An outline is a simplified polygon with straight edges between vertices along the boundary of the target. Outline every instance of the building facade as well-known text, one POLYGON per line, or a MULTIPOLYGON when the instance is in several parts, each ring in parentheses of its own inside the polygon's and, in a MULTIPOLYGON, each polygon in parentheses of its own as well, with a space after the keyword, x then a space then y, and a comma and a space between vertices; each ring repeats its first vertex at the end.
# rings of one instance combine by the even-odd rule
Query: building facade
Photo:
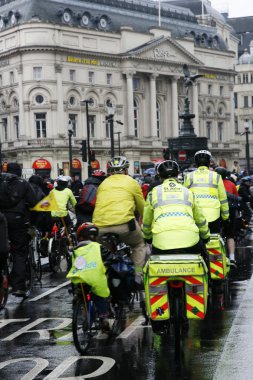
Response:
POLYGON ((161 157, 169 137, 177 137, 180 130, 179 114, 183 112, 183 102, 185 94, 183 83, 183 64, 187 63, 192 73, 199 73, 203 75, 197 86, 193 86, 190 92, 191 107, 196 116, 194 120, 195 133, 199 136, 208 136, 210 149, 216 159, 225 158, 229 163, 240 154, 234 132, 234 107, 233 103, 234 65, 237 61, 237 40, 232 29, 222 16, 211 13, 208 1, 205 14, 196 14, 186 7, 179 7, 174 4, 162 4, 160 23, 158 17, 158 4, 152 1, 136 0, 131 1, 125 0, 69 0, 67 5, 66 1, 46 0, 42 2, 33 0, 0 0, 0 123, 2 150, 6 161, 18 161, 26 169, 34 168, 41 173, 48 173, 55 178, 62 168, 67 175, 69 169, 68 142, 68 126, 73 126, 73 167, 77 174, 82 173, 83 179, 87 174, 87 165, 81 162, 80 146, 82 140, 87 138, 86 107, 82 100, 89 100, 89 122, 90 142, 102 169, 106 169, 106 164, 111 154, 110 127, 105 117, 114 109, 115 154, 118 153, 118 136, 120 140, 120 153, 126 155, 130 162, 130 174, 137 173, 146 168, 151 161, 161 157))

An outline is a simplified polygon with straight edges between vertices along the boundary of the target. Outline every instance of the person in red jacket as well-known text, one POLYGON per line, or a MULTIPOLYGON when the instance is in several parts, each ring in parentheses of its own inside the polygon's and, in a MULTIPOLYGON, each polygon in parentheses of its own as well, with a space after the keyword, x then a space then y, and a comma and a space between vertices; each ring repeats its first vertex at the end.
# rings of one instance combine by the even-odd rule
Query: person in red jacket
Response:
POLYGON ((227 195, 229 206, 229 212, 230 218, 228 222, 224 226, 224 232, 227 239, 227 243, 229 254, 229 256, 231 263, 235 263, 235 241, 234 239, 236 231, 236 211, 238 208, 238 204, 240 199, 235 183, 229 179, 229 172, 226 168, 222 167, 216 167, 215 170, 217 173, 221 175, 227 195))

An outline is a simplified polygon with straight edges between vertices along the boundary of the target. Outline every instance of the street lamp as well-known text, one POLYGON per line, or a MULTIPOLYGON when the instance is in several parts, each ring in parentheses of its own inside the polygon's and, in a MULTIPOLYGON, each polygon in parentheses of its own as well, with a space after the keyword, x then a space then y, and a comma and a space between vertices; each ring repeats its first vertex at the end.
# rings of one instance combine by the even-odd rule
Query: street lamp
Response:
MULTIPOLYGON (((123 132, 120 131, 116 132, 113 133, 118 135, 118 153, 120 157, 120 150, 121 152, 120 145, 120 134, 123 132)), ((115 120, 116 123, 120 125, 125 125, 119 120, 115 120)))
POLYGON ((248 120, 245 120, 244 126, 245 130, 245 132, 241 133, 241 135, 245 135, 246 137, 245 152, 246 156, 246 160, 248 175, 250 171, 250 162, 249 145, 249 138, 248 136, 250 132, 249 131, 249 125, 248 120))
POLYGON ((69 146, 69 167, 70 177, 72 178, 73 173, 71 172, 73 172, 72 167, 72 141, 73 131, 74 133, 73 128, 73 124, 71 120, 69 120, 68 123, 68 130, 69 146))
POLYGON ((107 115, 106 120, 109 124, 110 128, 110 132, 111 146, 111 157, 114 157, 114 117, 115 111, 114 107, 107 107, 107 115))
POLYGON ((81 101, 81 105, 85 104, 86 106, 86 118, 87 136, 87 142, 88 162, 88 177, 90 177, 92 172, 91 164, 90 151, 90 133, 89 116, 89 107, 88 109, 89 104, 93 104, 93 100, 92 99, 89 99, 81 101))

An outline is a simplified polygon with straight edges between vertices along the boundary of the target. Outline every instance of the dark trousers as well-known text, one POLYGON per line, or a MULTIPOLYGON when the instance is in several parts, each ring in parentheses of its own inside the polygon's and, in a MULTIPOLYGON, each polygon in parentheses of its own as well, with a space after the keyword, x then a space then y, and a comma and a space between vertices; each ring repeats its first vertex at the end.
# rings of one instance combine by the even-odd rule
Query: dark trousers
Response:
POLYGON ((8 231, 11 248, 11 251, 13 259, 13 266, 11 274, 11 282, 14 290, 25 290, 26 264, 26 259, 28 255, 28 243, 29 243, 27 230, 27 226, 24 224, 17 224, 8 226, 8 231))
POLYGON ((0 274, 3 269, 6 263, 7 256, 8 252, 8 237, 7 222, 3 214, 0 213, 0 274))

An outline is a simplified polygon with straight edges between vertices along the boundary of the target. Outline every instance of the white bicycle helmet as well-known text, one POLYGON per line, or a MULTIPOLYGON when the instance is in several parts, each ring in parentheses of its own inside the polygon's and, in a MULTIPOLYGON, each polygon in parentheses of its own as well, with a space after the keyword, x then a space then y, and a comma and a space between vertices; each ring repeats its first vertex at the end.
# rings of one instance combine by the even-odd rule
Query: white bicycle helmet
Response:
POLYGON ((210 162, 212 158, 212 157, 211 153, 207 150, 200 150, 196 152, 194 156, 195 163, 199 166, 203 165, 205 166, 209 166, 210 162))
POLYGON ((111 159, 108 164, 108 171, 110 172, 117 173, 121 173, 125 171, 125 169, 129 168, 129 161, 125 158, 127 157, 121 156, 116 156, 111 159))

